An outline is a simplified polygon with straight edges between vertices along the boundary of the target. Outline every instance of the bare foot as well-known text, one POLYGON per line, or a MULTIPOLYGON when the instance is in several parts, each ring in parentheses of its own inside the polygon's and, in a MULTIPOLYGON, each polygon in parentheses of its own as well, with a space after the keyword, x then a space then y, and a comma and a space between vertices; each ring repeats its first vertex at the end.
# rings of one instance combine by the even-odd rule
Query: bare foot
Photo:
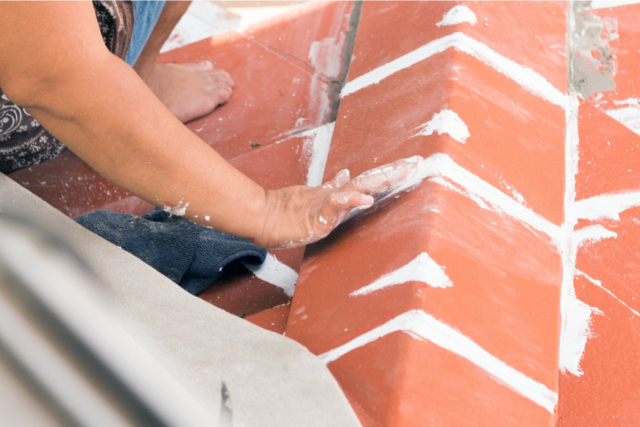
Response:
POLYGON ((227 72, 218 69, 214 69, 212 64, 207 60, 199 63, 177 64, 154 64, 154 68, 144 80, 154 93, 175 116, 184 123, 206 115, 213 111, 216 107, 227 102, 231 94, 234 83, 227 72))

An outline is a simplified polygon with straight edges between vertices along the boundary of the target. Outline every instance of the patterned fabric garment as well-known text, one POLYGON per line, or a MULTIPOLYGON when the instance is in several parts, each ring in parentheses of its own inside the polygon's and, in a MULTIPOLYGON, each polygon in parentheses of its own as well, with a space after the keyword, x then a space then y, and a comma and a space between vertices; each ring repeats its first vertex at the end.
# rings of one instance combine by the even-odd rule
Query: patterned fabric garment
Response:
MULTIPOLYGON (((65 146, 53 136, 23 108, 16 105, 8 99, 0 88, 0 172, 7 174, 23 168, 42 163, 56 157, 65 150, 65 146)), ((105 44, 111 52, 123 59, 126 55, 133 31, 134 15, 133 2, 112 1, 94 1, 93 3, 101 33, 105 44)))

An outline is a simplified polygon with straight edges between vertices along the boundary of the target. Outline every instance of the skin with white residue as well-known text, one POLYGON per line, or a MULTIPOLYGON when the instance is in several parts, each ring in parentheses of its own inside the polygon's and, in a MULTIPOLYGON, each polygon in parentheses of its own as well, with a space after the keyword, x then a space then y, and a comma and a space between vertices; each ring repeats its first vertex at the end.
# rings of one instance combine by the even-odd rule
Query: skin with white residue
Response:
POLYGON ((269 217, 263 231, 267 238, 260 244, 265 247, 282 248, 288 248, 302 246, 324 238, 356 208, 365 209, 372 206, 375 198, 401 185, 414 175, 423 159, 419 155, 408 159, 401 160, 370 170, 351 180, 348 171, 344 170, 337 173, 333 180, 319 187, 314 188, 301 186, 289 188, 291 200, 278 201, 286 205, 272 207, 274 209, 292 214, 291 220, 286 222, 270 223, 269 217), (300 221, 296 207, 295 199, 312 191, 314 192, 312 202, 316 206, 306 213, 307 217, 305 221, 300 221), (271 243, 279 241, 284 243, 271 243))
POLYGON ((172 215, 180 216, 184 216, 186 214, 186 210, 189 204, 189 202, 187 202, 184 206, 180 206, 182 205, 182 201, 180 201, 177 206, 173 207, 165 206, 163 209, 164 211, 169 213, 172 215))

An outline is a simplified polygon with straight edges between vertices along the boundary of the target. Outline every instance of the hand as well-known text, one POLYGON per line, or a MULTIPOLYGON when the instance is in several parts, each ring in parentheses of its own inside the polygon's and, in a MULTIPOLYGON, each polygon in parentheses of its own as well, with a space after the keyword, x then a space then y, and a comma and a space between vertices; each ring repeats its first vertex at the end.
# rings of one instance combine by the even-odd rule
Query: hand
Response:
POLYGON ((273 191, 267 191, 265 207, 261 216, 260 227, 253 241, 258 245, 268 248, 288 248, 307 245, 325 237, 344 220, 353 209, 371 207, 376 197, 402 184, 416 172, 423 159, 418 155, 410 158, 401 160, 370 170, 350 181, 349 170, 341 170, 333 179, 320 187, 296 186, 273 191))

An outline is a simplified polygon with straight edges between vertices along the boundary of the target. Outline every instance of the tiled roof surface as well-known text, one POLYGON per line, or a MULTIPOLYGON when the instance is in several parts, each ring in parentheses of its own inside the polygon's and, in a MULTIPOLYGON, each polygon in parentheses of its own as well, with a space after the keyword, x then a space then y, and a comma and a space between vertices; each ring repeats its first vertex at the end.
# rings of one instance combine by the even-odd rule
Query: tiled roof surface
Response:
MULTIPOLYGON (((622 426, 640 425, 640 106, 640 79, 636 73, 640 48, 640 4, 594 2, 594 8, 571 8, 567 2, 483 2, 321 2, 303 4, 240 33, 230 31, 162 54, 161 61, 193 62, 208 59, 231 74, 237 86, 228 104, 187 126, 246 174, 268 189, 313 182, 314 149, 331 143, 323 179, 328 180, 340 169, 349 168, 352 176, 376 166, 414 155, 423 155, 419 186, 339 228, 328 238, 304 249, 271 251, 277 261, 300 273, 292 300, 286 286, 237 265, 200 297, 256 324, 297 340, 327 363, 365 426, 622 426), (583 92, 593 76, 615 81, 615 89, 583 92), (580 23, 591 23, 593 49, 577 40, 580 23), (582 77, 581 62, 601 64, 582 77)), ((152 207, 105 181, 69 151, 54 161, 12 174, 12 178, 71 217, 102 207, 141 214, 152 207)))

